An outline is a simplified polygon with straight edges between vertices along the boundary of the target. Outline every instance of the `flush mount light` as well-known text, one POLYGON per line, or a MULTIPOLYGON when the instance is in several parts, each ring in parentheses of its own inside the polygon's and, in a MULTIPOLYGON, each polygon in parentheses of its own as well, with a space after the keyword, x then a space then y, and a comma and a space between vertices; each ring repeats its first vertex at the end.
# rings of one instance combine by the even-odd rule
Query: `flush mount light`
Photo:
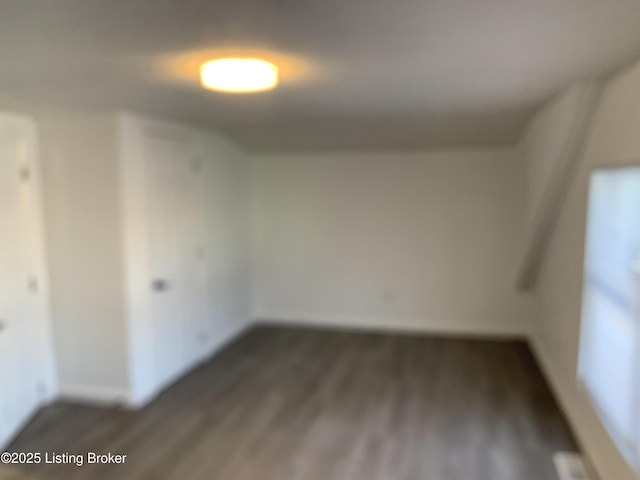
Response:
POLYGON ((204 88, 231 93, 246 93, 263 91, 275 88, 278 83, 278 68, 270 62, 255 58, 223 58, 210 61, 202 64, 200 69, 201 77, 201 83, 204 88))

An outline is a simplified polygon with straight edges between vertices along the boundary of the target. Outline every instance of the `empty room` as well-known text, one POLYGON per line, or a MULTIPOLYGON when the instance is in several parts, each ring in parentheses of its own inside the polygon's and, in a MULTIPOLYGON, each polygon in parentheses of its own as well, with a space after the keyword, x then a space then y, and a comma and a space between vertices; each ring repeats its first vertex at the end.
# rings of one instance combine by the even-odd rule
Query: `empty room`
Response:
POLYGON ((297 0, 0 0, 0 480, 640 480, 640 2, 636 0, 297 0))

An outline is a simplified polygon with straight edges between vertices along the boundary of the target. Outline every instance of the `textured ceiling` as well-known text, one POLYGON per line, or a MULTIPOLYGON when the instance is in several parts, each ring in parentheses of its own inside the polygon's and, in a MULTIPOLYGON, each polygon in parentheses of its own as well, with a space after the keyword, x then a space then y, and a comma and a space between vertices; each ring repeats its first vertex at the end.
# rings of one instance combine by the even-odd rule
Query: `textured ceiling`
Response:
POLYGON ((640 56, 640 0, 631 0, 321 0, 0 0, 0 93, 8 97, 45 104, 108 108, 129 108, 188 120, 219 128, 248 149, 265 150, 348 148, 414 148, 514 142, 530 114, 541 102, 573 80, 608 73, 640 56), (216 93, 199 88, 197 63, 225 51, 256 52, 280 64, 283 76, 281 87, 271 92, 241 96, 216 93))

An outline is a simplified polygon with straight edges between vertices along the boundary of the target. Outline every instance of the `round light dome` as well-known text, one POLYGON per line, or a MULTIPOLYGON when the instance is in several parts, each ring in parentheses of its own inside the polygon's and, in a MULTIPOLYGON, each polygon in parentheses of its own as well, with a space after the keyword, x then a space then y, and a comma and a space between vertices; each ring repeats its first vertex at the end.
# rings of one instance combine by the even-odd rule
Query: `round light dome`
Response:
POLYGON ((225 92, 236 93, 246 93, 263 91, 275 88, 278 83, 278 68, 270 62, 254 58, 224 58, 210 61, 201 65, 201 83, 204 88, 225 92))

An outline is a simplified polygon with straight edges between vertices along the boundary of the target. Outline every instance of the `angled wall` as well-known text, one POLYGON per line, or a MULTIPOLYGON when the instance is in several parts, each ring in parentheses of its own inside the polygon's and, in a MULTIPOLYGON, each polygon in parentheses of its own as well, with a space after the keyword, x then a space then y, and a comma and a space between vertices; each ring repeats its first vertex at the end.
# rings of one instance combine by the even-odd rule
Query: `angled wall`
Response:
POLYGON ((563 202, 570 182, 584 151, 585 139, 590 127, 601 90, 600 85, 596 81, 586 82, 577 83, 558 95, 538 112, 528 126, 520 144, 527 172, 527 218, 524 251, 518 274, 518 286, 524 290, 534 284, 549 237, 558 219, 559 207, 563 202))
MULTIPOLYGON (((539 313, 533 327, 533 344, 585 450, 592 460, 602 480, 632 480, 637 478, 616 448, 597 416, 586 394, 576 381, 578 358, 583 277, 583 263, 589 178, 592 168, 640 160, 640 136, 637 129, 640 124, 640 65, 634 65, 606 83, 571 179, 565 186, 564 201, 558 205, 557 220, 548 240, 544 253, 539 259, 539 271, 534 287, 539 313)), ((533 123, 534 128, 538 121, 547 123, 547 130, 552 131, 556 119, 551 115, 545 119, 539 116, 533 123)), ((545 111, 558 111, 557 105, 550 104, 545 111)))

